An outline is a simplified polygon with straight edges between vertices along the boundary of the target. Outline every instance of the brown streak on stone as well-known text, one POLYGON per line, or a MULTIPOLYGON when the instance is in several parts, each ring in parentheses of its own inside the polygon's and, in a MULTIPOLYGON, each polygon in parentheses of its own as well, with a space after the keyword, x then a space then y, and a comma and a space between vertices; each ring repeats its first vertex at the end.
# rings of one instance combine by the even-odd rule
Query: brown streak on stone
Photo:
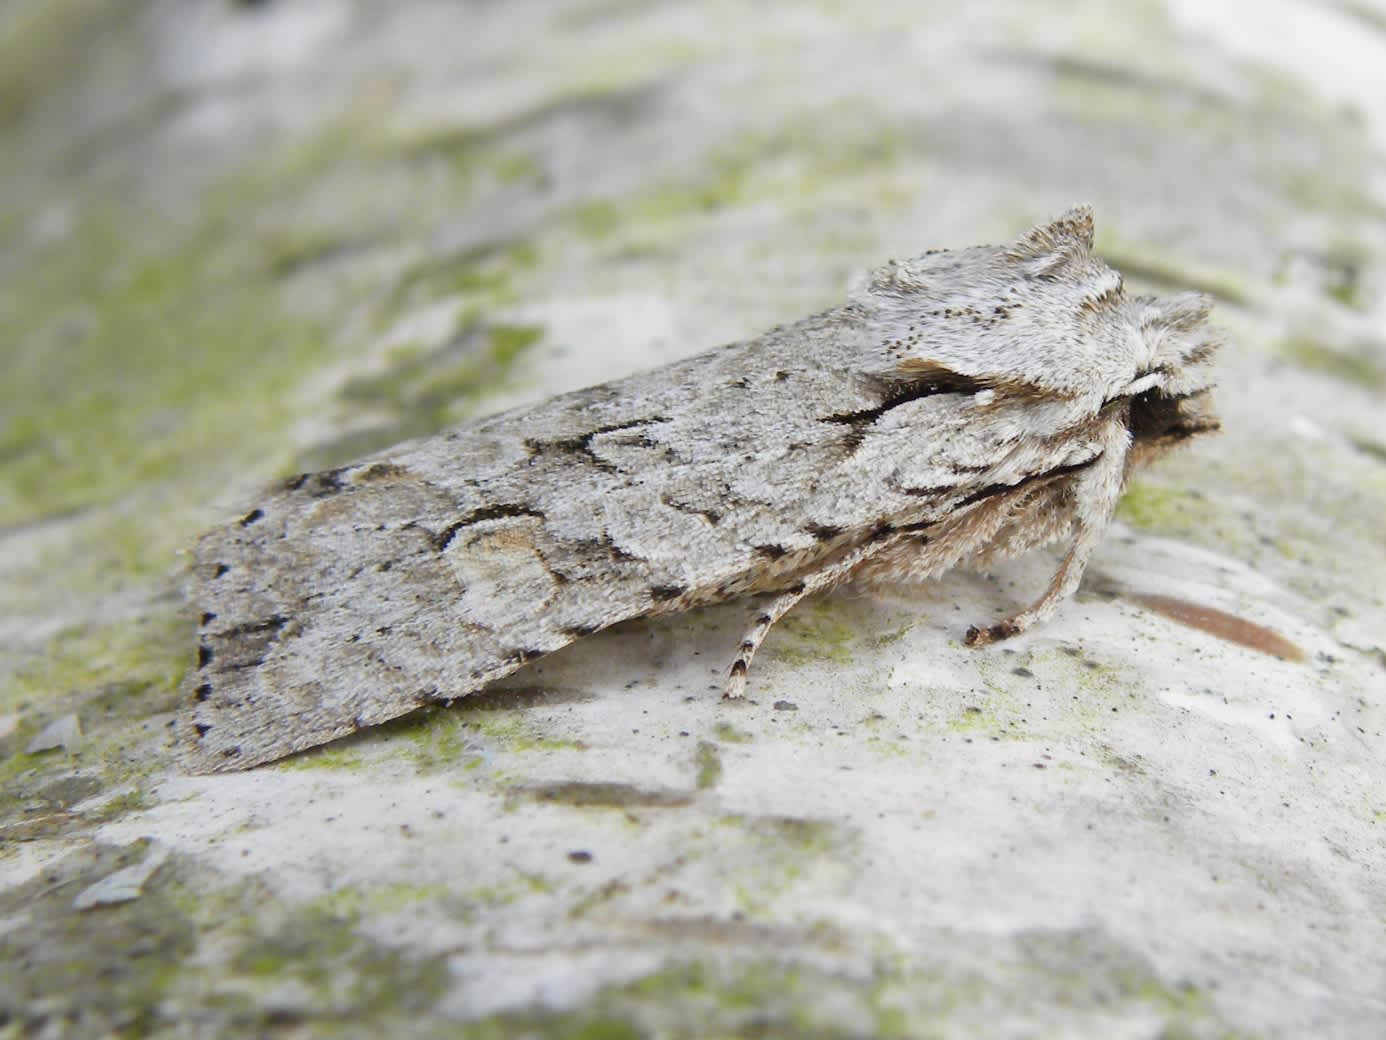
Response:
POLYGON ((1203 631, 1223 640, 1273 656, 1295 662, 1303 661, 1306 656, 1302 649, 1274 631, 1221 610, 1173 597, 1139 594, 1131 597, 1134 601, 1181 624, 1203 631))

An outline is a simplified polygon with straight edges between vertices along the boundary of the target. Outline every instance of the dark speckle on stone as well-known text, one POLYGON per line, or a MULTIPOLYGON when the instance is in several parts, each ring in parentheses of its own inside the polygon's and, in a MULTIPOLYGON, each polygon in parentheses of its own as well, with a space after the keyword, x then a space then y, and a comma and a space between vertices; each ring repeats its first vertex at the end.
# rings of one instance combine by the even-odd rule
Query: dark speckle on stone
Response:
POLYGON ((574 850, 567 853, 567 858, 572 862, 578 864, 584 864, 591 863, 594 858, 592 852, 585 850, 574 850))
POLYGON ((779 711, 797 711, 798 707, 796 703, 785 700, 779 700, 773 703, 774 710, 779 711))

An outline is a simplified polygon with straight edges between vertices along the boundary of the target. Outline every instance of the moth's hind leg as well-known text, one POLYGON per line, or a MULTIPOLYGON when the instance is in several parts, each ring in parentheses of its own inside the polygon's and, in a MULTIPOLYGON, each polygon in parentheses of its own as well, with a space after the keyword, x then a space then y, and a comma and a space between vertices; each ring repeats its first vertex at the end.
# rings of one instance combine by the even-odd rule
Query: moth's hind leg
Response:
POLYGON ((774 624, 809 594, 805 583, 801 583, 789 591, 775 598, 758 616, 753 624, 744 635, 740 644, 738 655, 729 668, 723 694, 726 699, 738 699, 744 694, 750 663, 774 624))
POLYGON ((1086 568, 1109 523, 1123 487, 1128 436, 1124 424, 1114 423, 1104 433, 1104 451, 1074 481, 1068 491, 1074 497, 1073 515, 1075 535, 1067 553, 1042 596, 1028 607, 987 627, 972 627, 966 632, 965 641, 969 646, 982 646, 1014 636, 1051 616, 1060 604, 1074 594, 1086 568))
POLYGON ((845 580, 861 564, 895 545, 897 540, 887 538, 859 547, 815 570, 803 574, 795 585, 768 603, 742 638, 737 656, 729 668, 723 695, 725 699, 738 699, 744 694, 750 663, 774 625, 806 597, 845 580))

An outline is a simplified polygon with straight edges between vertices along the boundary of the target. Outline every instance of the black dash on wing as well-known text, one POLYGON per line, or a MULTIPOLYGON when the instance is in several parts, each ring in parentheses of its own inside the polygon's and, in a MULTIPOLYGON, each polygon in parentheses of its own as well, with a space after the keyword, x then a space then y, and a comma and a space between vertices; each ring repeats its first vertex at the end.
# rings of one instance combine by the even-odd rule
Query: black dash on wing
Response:
POLYGON ((212 612, 204 612, 201 614, 200 625, 205 626, 216 619, 217 615, 212 612))
POLYGON ((663 415, 609 424, 593 429, 576 436, 549 440, 527 440, 526 445, 532 450, 538 452, 555 452, 586 456, 589 460, 600 468, 615 472, 617 468, 596 454, 593 444, 596 438, 603 435, 642 427, 668 421, 663 415))
POLYGON ((897 525, 891 528, 891 533, 914 533, 926 530, 934 526, 936 521, 918 521, 912 523, 897 525))
POLYGON ((958 506, 968 506, 998 495, 1020 488, 1027 481, 1021 481, 1014 484, 997 484, 989 485, 972 494, 965 497, 959 501, 958 506))
POLYGON ((285 485, 288 490, 295 491, 303 490, 311 497, 315 498, 333 495, 343 490, 346 486, 342 479, 343 467, 339 469, 303 474, 288 480, 285 485))
POLYGON ((678 585, 651 586, 650 593, 652 599, 663 602, 678 599, 689 591, 686 586, 678 585))
POLYGON ((705 519, 710 525, 715 526, 720 523, 723 514, 707 508, 676 500, 665 493, 659 498, 662 504, 676 511, 705 519))
POLYGON ((370 483, 401 479, 409 475, 409 471, 406 467, 392 463, 381 462, 373 464, 357 474, 355 480, 359 483, 370 483))
POLYGON ((754 551, 761 556, 772 560, 781 558, 789 554, 790 550, 781 544, 771 544, 754 545, 754 551))
POLYGON ((618 545, 612 537, 609 532, 604 532, 600 543, 611 558, 618 560, 631 560, 638 559, 638 557, 622 548, 618 545))
POLYGON ((199 669, 204 668, 212 661, 214 655, 212 649, 205 644, 199 644, 198 649, 197 666, 199 669))
POLYGON ((460 530, 481 522, 499 519, 528 516, 542 519, 544 514, 540 511, 527 506, 515 504, 501 504, 481 508, 450 524, 445 529, 434 536, 434 548, 440 552, 445 551, 455 536, 460 530))
POLYGON ((855 449, 865 428, 894 408, 928 397, 946 394, 973 394, 990 387, 990 381, 957 373, 934 364, 904 368, 911 378, 896 383, 883 394, 880 403, 870 408, 838 413, 825 417, 823 422, 851 426, 855 435, 850 446, 855 449))
POLYGON ((255 508, 241 519, 240 524, 243 527, 248 527, 262 519, 265 515, 262 509, 255 508))
POLYGON ((1086 468, 1095 461, 1098 456, 1090 460, 1034 474, 1012 484, 995 484, 986 486, 958 501, 958 507, 965 507, 995 496, 1018 490, 1032 484, 1069 476, 1086 468))
POLYGON ((748 672, 748 667, 745 660, 739 659, 732 664, 729 673, 733 676, 746 676, 748 672))
POLYGON ((242 638, 248 635, 267 634, 276 633, 288 623, 288 618, 276 614, 260 621, 246 623, 230 629, 224 634, 230 638, 242 638))
POLYGON ((258 667, 268 656, 270 648, 278 642, 280 632, 289 623, 287 618, 281 615, 272 615, 262 620, 243 624, 227 630, 224 634, 228 642, 220 648, 219 667, 225 671, 241 671, 258 667))
POLYGON ((195 688, 194 699, 198 702, 204 702, 209 699, 213 691, 213 687, 209 684, 204 683, 195 688))
POLYGON ((230 569, 229 566, 223 563, 218 563, 215 567, 213 578, 219 578, 228 573, 230 569))
POLYGON ((914 487, 899 486, 894 489, 901 494, 911 497, 923 497, 930 498, 943 496, 956 489, 956 485, 938 485, 940 486, 914 487))
POLYGON ((210 724, 196 723, 195 728, 199 738, 205 737, 212 727, 210 724))
POLYGON ((818 541, 822 542, 831 540, 842 534, 843 528, 834 525, 811 523, 805 526, 805 531, 818 541))

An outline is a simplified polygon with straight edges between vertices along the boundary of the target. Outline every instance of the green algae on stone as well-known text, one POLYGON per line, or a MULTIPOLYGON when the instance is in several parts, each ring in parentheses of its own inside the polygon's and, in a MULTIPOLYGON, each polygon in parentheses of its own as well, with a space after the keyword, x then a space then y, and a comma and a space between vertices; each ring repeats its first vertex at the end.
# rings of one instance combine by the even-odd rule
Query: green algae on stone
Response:
POLYGON ((191 625, 174 611, 151 613, 103 625, 80 625, 68 628, 51 637, 41 651, 27 660, 21 659, 0 693, 0 711, 11 712, 25 705, 54 715, 73 710, 85 710, 89 702, 108 716, 114 710, 118 719, 140 718, 155 703, 164 708, 171 707, 175 691, 191 661, 191 625), (122 710, 122 704, 139 703, 139 711, 122 710))
POLYGON ((1378 391, 1386 387, 1386 343, 1377 345, 1376 352, 1380 357, 1374 357, 1372 344, 1363 343, 1355 346, 1331 347, 1313 337, 1301 334, 1282 339, 1277 346, 1277 353, 1301 367, 1368 390, 1378 391))
POLYGON ((831 934, 816 942, 810 931, 795 942, 820 955, 795 961, 750 955, 733 950, 678 957, 643 978, 608 985, 576 1007, 561 1009, 524 1008, 500 1012, 456 1028, 465 1040, 502 1040, 512 1036, 557 1040, 561 1037, 664 1037, 668 1040, 690 1040, 707 1036, 795 1037, 804 1040, 857 1036, 889 1040, 949 1034, 984 1034, 999 1021, 1040 1022, 1059 1032, 1103 1033, 1115 1021, 1148 1021, 1150 1034, 1180 1039, 1223 1040, 1236 1036, 1203 991, 1187 983, 1165 981, 1137 955, 1100 935, 1080 935, 1070 944, 1041 933, 1014 940, 942 934, 931 952, 914 954, 860 954, 836 966, 828 957, 837 950, 831 934), (1058 945, 1052 965, 1043 958, 1058 945))
POLYGON ((709 958, 702 960, 681 960, 633 981, 608 986, 577 1008, 566 1010, 519 1010, 497 1014, 461 1027, 458 1035, 466 1040, 498 1040, 519 1035, 544 1040, 574 1037, 608 1040, 656 1036, 676 1040, 710 1036, 786 1036, 814 1040, 845 1036, 868 1036, 884 1040, 915 1035, 918 1022, 911 1023, 891 1001, 879 1000, 877 986, 848 972, 838 973, 812 965, 741 957, 709 958))
POLYGON ((167 866, 136 900, 80 913, 71 908, 78 891, 118 870, 142 861, 148 852, 144 841, 122 848, 89 845, 71 852, 46 867, 37 878, 0 894, 0 915, 13 925, 0 935, 0 1006, 10 1024, 19 1024, 21 1035, 150 1035, 163 1021, 163 1005, 175 989, 197 944, 195 922, 177 908, 168 891, 167 866))
POLYGON ((505 385, 521 355, 543 337, 543 326, 481 323, 468 314, 453 337, 441 347, 429 352, 407 344, 395 348, 383 373, 352 378, 339 391, 344 411, 356 414, 368 408, 382 416, 382 422, 317 444, 297 458, 297 468, 308 471, 331 468, 390 447, 402 441, 431 434, 462 419, 481 397, 505 385))
MULTIPOLYGON (((772 201, 793 216, 819 212, 824 194, 853 197, 870 196, 884 209, 907 202, 894 183, 908 149, 924 147, 903 127, 895 126, 882 115, 878 122, 863 122, 851 106, 835 105, 813 112, 799 113, 769 130, 747 130, 711 146, 693 173, 672 175, 619 199, 594 198, 576 204, 558 217, 582 238, 604 246, 613 242, 622 253, 649 249, 653 243, 690 238, 703 223, 726 211, 772 201)), ((876 241, 867 235, 855 244, 868 245, 876 241)))
POLYGON ((713 731, 716 739, 722 743, 741 744, 751 743, 755 737, 748 732, 739 728, 724 720, 717 722, 714 726, 713 731))
POLYGON ((618 782, 573 780, 539 784, 524 784, 511 789, 511 796, 540 803, 562 805, 584 809, 677 808, 691 804, 692 798, 687 792, 669 789, 640 787, 632 784, 618 782))
POLYGON ((0 20, 0 96, 0 132, 10 132, 21 123, 34 120, 44 106, 66 93, 91 59, 93 40, 113 41, 129 23, 124 11, 97 0, 10 0, 0 20))
POLYGON ((723 768, 720 753, 715 743, 708 741, 700 741, 697 746, 694 759, 696 774, 696 786, 700 791, 715 788, 722 775, 723 768))
POLYGON ((948 720, 948 728, 956 732, 967 733, 978 731, 996 731, 1002 727, 999 718, 994 712, 977 704, 967 704, 955 715, 948 720))
POLYGON ((341 920, 354 920, 369 915, 389 914, 423 903, 438 901, 449 895, 451 891, 447 886, 395 883, 355 887, 350 886, 336 889, 311 904, 311 910, 324 912, 330 918, 341 920))
POLYGON ((164 613, 99 627, 69 629, 50 639, 41 652, 20 663, 5 683, 0 712, 17 712, 24 721, 0 743, 0 826, 36 835, 35 826, 57 833, 90 828, 113 815, 110 805, 77 818, 42 793, 66 778, 80 775, 96 785, 84 794, 90 798, 107 787, 126 788, 169 764, 163 728, 150 726, 150 717, 172 709, 190 653, 191 639, 182 620, 164 613), (26 742, 46 721, 71 713, 80 718, 84 739, 80 749, 27 754, 26 742))
POLYGON ((1148 244, 1137 245, 1120 242, 1110 231, 1106 233, 1099 232, 1097 251, 1100 257, 1133 281, 1146 283, 1157 289, 1165 291, 1194 290, 1236 306, 1247 306, 1250 302, 1250 292, 1241 278, 1231 272, 1210 267, 1189 259, 1166 254, 1148 244))
POLYGON ((287 771, 351 771, 362 767, 367 759, 355 745, 342 746, 337 744, 330 744, 309 749, 281 760, 273 764, 272 768, 287 771))
POLYGON ((485 759, 476 749, 475 736, 471 731, 466 717, 458 712, 439 707, 421 711, 415 716, 406 716, 384 732, 391 734, 397 733, 406 743, 406 754, 420 772, 463 772, 478 767, 485 759))
POLYGON ((0 432, 0 524, 12 524, 101 504, 165 479, 197 480, 199 464, 208 457, 248 462, 257 455, 273 455, 275 432, 293 418, 287 392, 324 351, 324 328, 313 318, 291 312, 277 299, 273 283, 247 269, 234 239, 226 240, 216 219, 170 242, 149 243, 125 220, 89 213, 78 220, 72 240, 36 260, 7 282, 0 301, 0 349, 10 377, 0 398, 6 421, 0 432))
POLYGON ((473 314, 513 303, 519 298, 517 282, 540 263, 540 252, 534 241, 516 237, 480 243, 454 252, 441 255, 428 254, 412 262, 395 278, 389 292, 376 311, 374 326, 382 330, 401 315, 439 301, 460 298, 465 301, 473 314))
POLYGON ((1117 518, 1139 529, 1165 535, 1187 535, 1201 526, 1201 518, 1205 512, 1204 497, 1198 492, 1182 488, 1173 488, 1142 478, 1137 478, 1130 483, 1119 502, 1116 513, 1117 518))
POLYGON ((351 379, 342 389, 343 399, 350 404, 383 407, 402 416, 421 416, 413 420, 421 432, 431 432, 457 418, 457 405, 472 401, 503 380, 522 353, 541 339, 544 327, 531 325, 486 324, 467 322, 443 347, 428 353, 407 349, 397 350, 391 366, 381 375, 351 379))
POLYGON ((842 612, 847 609, 839 600, 824 598, 802 606, 779 623, 767 643, 772 659, 790 664, 826 661, 838 664, 850 664, 856 657, 853 647, 863 635, 863 631, 855 625, 842 620, 842 612))
POLYGON ((849 832, 834 821, 785 816, 733 814, 718 817, 719 826, 733 828, 752 838, 765 849, 797 859, 809 860, 821 856, 842 845, 848 840, 849 832))
MULTIPOLYGON (((221 987, 251 997, 246 1010, 254 1021, 268 1025, 273 1019, 326 1024, 348 1020, 365 1021, 387 1035, 410 1018, 431 1011, 451 979, 443 956, 415 956, 367 938, 360 930, 361 912, 370 905, 356 905, 355 901, 329 898, 324 904, 281 909, 280 913, 259 915, 278 922, 267 926, 252 918, 238 949, 218 972, 221 987)), ((403 906, 417 902, 418 891, 407 889, 402 894, 403 906)), ((391 909, 402 905, 397 893, 386 893, 385 901, 391 909)))

